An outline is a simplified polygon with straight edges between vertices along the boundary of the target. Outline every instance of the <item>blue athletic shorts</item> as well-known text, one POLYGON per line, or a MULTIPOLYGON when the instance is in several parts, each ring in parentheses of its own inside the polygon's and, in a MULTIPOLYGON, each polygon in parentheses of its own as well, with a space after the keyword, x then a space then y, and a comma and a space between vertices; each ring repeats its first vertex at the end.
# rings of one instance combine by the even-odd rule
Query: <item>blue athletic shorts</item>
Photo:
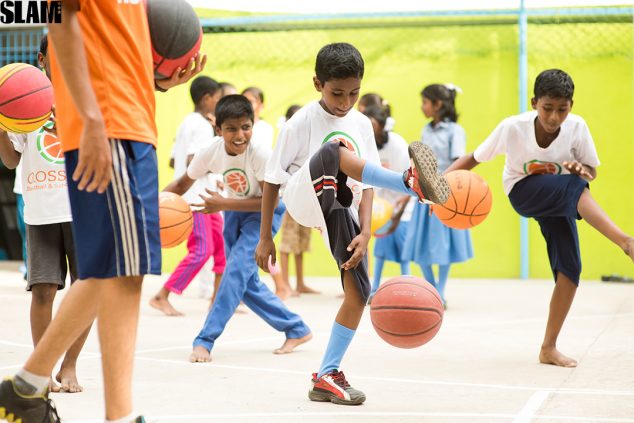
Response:
POLYGON ((158 181, 157 158, 155 148, 149 143, 111 139, 113 178, 106 192, 102 194, 77 190, 77 183, 71 179, 78 162, 78 150, 64 153, 68 179, 68 187, 73 220, 72 224, 79 279, 106 278, 152 274, 161 274, 161 254, 158 212, 158 181))
POLYGON ((515 210, 524 217, 532 217, 539 223, 541 231, 546 241, 551 269, 555 280, 559 271, 578 285, 582 268, 576 220, 582 218, 578 215, 577 206, 579 199, 585 188, 589 187, 588 182, 576 175, 546 175, 531 175, 517 182, 509 194, 510 201, 515 210))

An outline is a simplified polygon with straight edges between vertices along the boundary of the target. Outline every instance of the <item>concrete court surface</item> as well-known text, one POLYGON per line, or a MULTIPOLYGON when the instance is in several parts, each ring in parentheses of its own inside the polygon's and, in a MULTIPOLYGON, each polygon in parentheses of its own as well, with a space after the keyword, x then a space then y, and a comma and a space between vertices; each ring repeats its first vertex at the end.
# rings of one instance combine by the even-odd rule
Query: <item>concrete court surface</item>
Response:
MULTIPOLYGON (((314 331, 315 338, 290 355, 278 356, 271 353, 284 339, 251 312, 235 315, 213 351, 211 364, 192 364, 187 361, 192 341, 204 321, 207 302, 197 297, 198 289, 195 281, 182 297, 174 297, 173 304, 187 315, 181 318, 166 317, 148 306, 148 298, 159 289, 164 278, 152 277, 144 285, 134 378, 135 410, 148 416, 150 422, 431 422, 634 422, 634 284, 583 281, 559 342, 562 351, 579 360, 579 367, 571 370, 537 363, 553 282, 544 280, 449 280, 448 289, 449 308, 438 336, 425 346, 405 351, 387 345, 374 332, 367 312, 342 365, 350 383, 367 394, 366 404, 355 408, 308 401, 309 374, 318 369, 340 298, 340 287, 337 278, 310 278, 308 282, 324 294, 307 295, 287 301, 288 306, 301 314, 314 331)), ((30 298, 24 291, 21 276, 14 270, 1 270, 0 281, 0 376, 10 375, 20 367, 31 350, 28 310, 30 298)), ((103 396, 97 339, 93 330, 78 364, 78 374, 86 392, 78 394, 52 394, 62 418, 70 422, 103 422, 103 396)))

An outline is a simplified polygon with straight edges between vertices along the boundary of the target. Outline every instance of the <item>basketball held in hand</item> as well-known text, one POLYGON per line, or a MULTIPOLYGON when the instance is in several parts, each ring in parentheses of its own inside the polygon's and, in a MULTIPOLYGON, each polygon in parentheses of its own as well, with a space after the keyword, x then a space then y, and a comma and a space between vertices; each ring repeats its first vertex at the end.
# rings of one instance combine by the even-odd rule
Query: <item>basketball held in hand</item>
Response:
POLYGON ((176 194, 169 192, 161 192, 159 195, 159 218, 161 246, 164 248, 171 248, 177 246, 188 238, 192 231, 193 227, 193 217, 190 207, 182 197, 176 194))

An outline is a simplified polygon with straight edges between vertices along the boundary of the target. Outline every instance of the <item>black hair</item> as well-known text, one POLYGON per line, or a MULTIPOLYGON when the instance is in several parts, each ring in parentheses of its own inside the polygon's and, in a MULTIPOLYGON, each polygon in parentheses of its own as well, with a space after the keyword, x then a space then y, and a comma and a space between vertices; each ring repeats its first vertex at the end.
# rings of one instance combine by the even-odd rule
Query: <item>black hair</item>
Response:
POLYGON ((388 116, 389 118, 387 111, 383 107, 376 105, 368 105, 364 110, 363 114, 370 118, 376 120, 382 128, 385 128, 386 123, 388 116))
POLYGON ((45 34, 41 39, 40 43, 39 52, 41 54, 44 56, 46 56, 48 51, 48 36, 45 34))
POLYGON ((288 120, 300 109, 301 109, 301 106, 296 104, 294 104, 288 107, 285 115, 285 119, 288 120))
POLYGON ((223 96, 227 95, 225 93, 228 88, 232 88, 235 89, 235 86, 232 84, 228 82, 220 82, 219 85, 222 93, 222 97, 223 96))
POLYGON ((348 43, 332 43, 321 48, 317 55, 315 67, 315 73, 318 80, 323 84, 330 80, 337 79, 357 78, 362 80, 364 73, 364 62, 360 53, 355 47, 348 43))
POLYGON ((242 95, 246 95, 244 94, 248 93, 252 94, 255 97, 259 99, 260 103, 264 104, 264 94, 263 92, 260 88, 252 86, 247 88, 242 91, 242 95))
POLYGON ((195 105, 198 105, 205 95, 209 95, 213 96, 220 90, 220 86, 217 81, 209 77, 205 76, 199 76, 192 81, 190 88, 190 93, 192 100, 195 105))
POLYGON ((536 78, 534 88, 534 98, 538 99, 542 97, 561 98, 572 101, 574 92, 574 84, 572 78, 565 71, 558 69, 549 69, 541 72, 536 78))
POLYGON ((421 91, 421 95, 433 102, 440 101, 441 103, 441 107, 439 111, 441 121, 448 120, 452 122, 457 122, 458 116, 455 106, 455 98, 458 92, 453 88, 449 88, 445 85, 441 84, 432 84, 427 86, 421 91))
POLYGON ((222 98, 218 103, 215 110, 216 126, 221 127, 223 122, 228 119, 246 117, 253 122, 254 120, 254 112, 251 103, 242 95, 234 94, 236 95, 229 95, 222 98))
POLYGON ((391 115, 391 108, 387 101, 380 96, 379 94, 375 93, 367 93, 360 97, 359 101, 359 105, 366 107, 373 106, 378 106, 384 109, 384 110, 389 118, 391 115))

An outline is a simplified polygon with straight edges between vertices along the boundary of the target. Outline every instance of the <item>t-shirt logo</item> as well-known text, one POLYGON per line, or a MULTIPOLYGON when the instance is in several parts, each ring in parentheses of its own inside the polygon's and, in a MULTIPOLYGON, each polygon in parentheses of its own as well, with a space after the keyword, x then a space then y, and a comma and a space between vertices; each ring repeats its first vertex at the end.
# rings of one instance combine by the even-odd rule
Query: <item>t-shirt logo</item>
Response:
POLYGON ((44 130, 44 128, 52 129, 54 125, 53 122, 48 121, 43 127, 39 129, 36 138, 37 150, 42 158, 52 164, 63 164, 65 163, 63 151, 61 147, 61 143, 56 136, 44 130))
POLYGON ((360 158, 360 151, 358 145, 352 137, 346 133, 342 131, 335 131, 327 135, 322 142, 322 145, 328 142, 334 142, 343 143, 349 150, 353 152, 360 158))
POLYGON ((232 168, 224 172, 223 177, 225 184, 229 189, 234 194, 241 197, 245 197, 249 194, 250 190, 250 184, 247 176, 244 170, 236 168, 232 168))
POLYGON ((561 174, 562 170, 562 166, 560 164, 552 162, 546 162, 538 160, 534 160, 524 163, 524 172, 526 175, 547 174, 561 174))

